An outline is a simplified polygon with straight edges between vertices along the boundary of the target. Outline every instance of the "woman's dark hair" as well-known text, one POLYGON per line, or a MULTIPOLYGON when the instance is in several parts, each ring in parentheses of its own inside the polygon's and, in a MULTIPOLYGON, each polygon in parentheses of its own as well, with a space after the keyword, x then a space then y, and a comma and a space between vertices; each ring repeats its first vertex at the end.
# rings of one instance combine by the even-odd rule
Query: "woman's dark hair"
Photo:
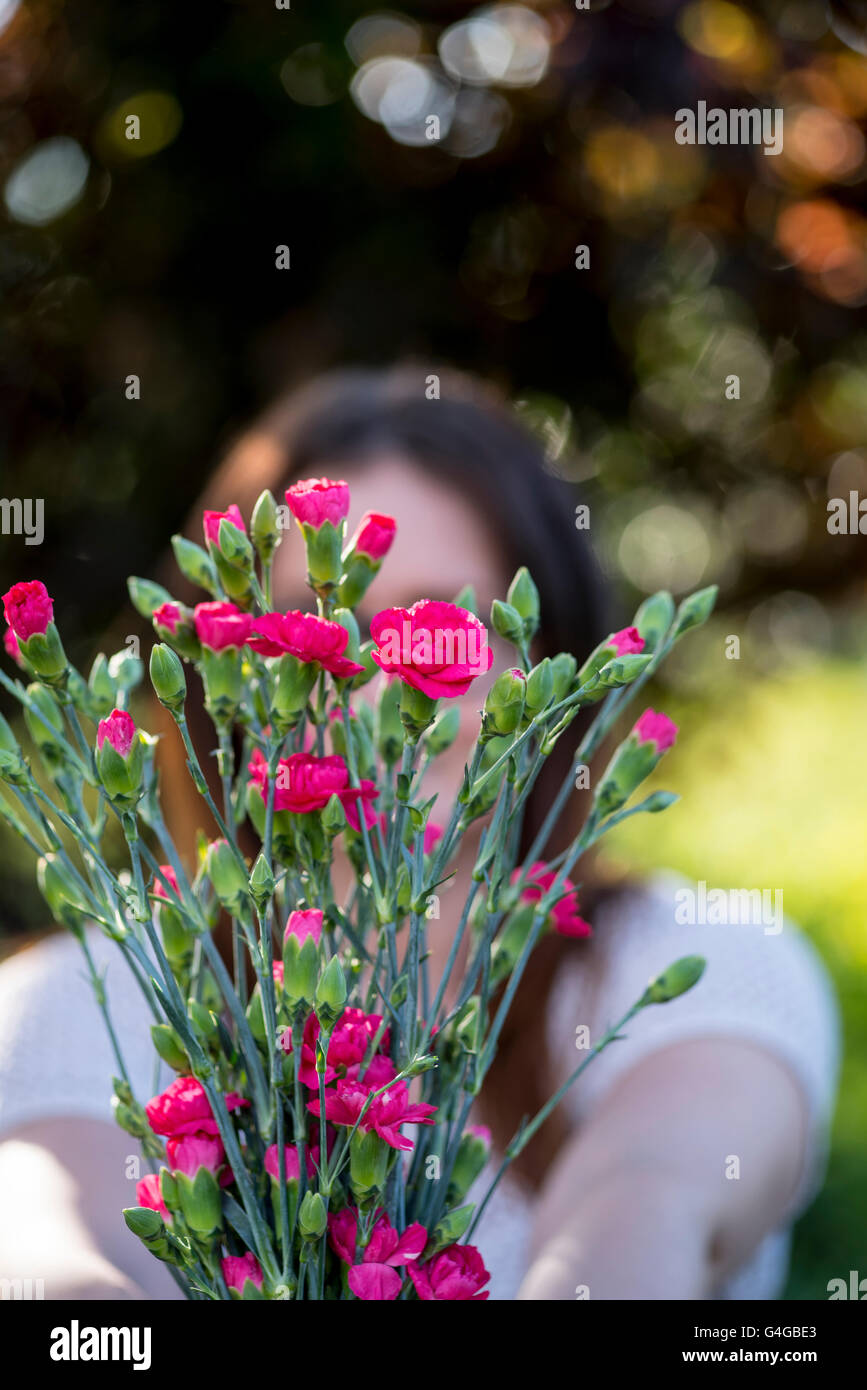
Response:
MULTIPOLYGON (((221 510, 234 501, 248 518, 259 491, 268 485, 281 503, 283 490, 294 477, 320 476, 344 465, 387 454, 408 458, 458 487, 490 522, 510 575, 526 564, 540 591, 542 622, 535 659, 565 650, 581 658, 609 631, 600 576, 584 533, 575 528, 575 489, 546 469, 543 447, 499 394, 482 384, 450 370, 437 371, 438 397, 430 399, 431 370, 402 366, 385 370, 351 369, 333 372, 276 402, 236 444, 210 482, 190 522, 190 535, 200 534, 202 506, 221 510)), ((576 945, 548 936, 531 959, 501 1038, 497 1057, 481 1100, 499 1146, 506 1145, 524 1116, 533 1114, 552 1093, 544 1026, 550 986, 564 950, 576 945)), ((528 802, 525 821, 525 851, 569 768, 581 727, 580 719, 558 744, 528 802)), ((539 1182, 564 1136, 563 1122, 556 1113, 521 1156, 518 1168, 530 1182, 539 1182)), ((569 842, 569 825, 547 847, 548 857, 569 842)), ((591 911, 592 888, 582 884, 582 912, 591 911)), ((201 753, 208 753, 207 723, 201 713, 201 753)))

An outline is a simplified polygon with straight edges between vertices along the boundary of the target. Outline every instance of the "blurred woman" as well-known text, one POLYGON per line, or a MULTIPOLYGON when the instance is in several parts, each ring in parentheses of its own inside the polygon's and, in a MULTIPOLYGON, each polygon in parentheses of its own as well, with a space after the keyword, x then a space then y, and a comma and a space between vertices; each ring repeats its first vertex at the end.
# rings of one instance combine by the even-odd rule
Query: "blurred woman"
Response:
MULTIPOLYGON (((594 1040, 641 994, 648 979, 680 955, 697 952, 709 960, 703 979, 686 997, 638 1016, 628 1038, 597 1057, 497 1190, 474 1237, 492 1274, 491 1297, 505 1299, 778 1297, 785 1279, 789 1228, 820 1182, 837 1067, 837 1017, 826 975, 812 950, 790 925, 774 936, 755 926, 681 926, 676 919, 677 878, 665 874, 645 883, 607 883, 595 862, 581 889, 582 914, 594 923, 590 940, 546 939, 531 960, 479 1105, 501 1152, 525 1115, 534 1113, 575 1066, 576 1030, 587 1025, 594 1040)), ((453 597, 471 583, 484 616, 520 564, 527 564, 541 593, 543 624, 534 659, 566 649, 582 657, 610 630, 598 575, 575 515, 572 491, 545 468, 541 447, 494 394, 462 377, 440 372, 440 397, 428 400, 424 373, 405 369, 338 373, 277 404, 233 449, 209 485, 200 505, 221 510, 234 501, 246 516, 264 486, 278 494, 296 477, 337 476, 350 483, 353 516, 385 510, 398 518, 397 540, 359 615, 363 625, 378 607, 453 597)), ((87 985, 72 976, 74 942, 55 936, 0 967, 0 1276, 43 1274, 48 1297, 172 1296, 168 1276, 121 1227, 119 1208, 130 1203, 128 1137, 112 1127, 104 1099, 113 1065, 87 985)), ((155 1092, 147 1018, 118 961, 110 971, 109 990, 139 1097, 155 1092)), ((176 842, 187 847, 202 817, 201 801, 190 788, 176 740, 166 737, 163 749, 163 798, 176 842)), ((468 833, 455 862, 457 887, 442 894, 440 920, 430 923, 431 978, 443 968, 477 848, 468 833)), ((462 701, 462 732, 449 754, 434 764, 429 792, 449 801, 458 789, 482 697, 476 690, 462 701)), ((307 607, 300 547, 288 534, 274 564, 275 608, 307 607)), ((533 792, 525 826, 529 843, 568 767, 575 748, 563 739, 533 792)), ((548 848, 549 857, 571 839, 581 810, 578 792, 548 848)), ((496 642, 492 679, 509 661, 496 642)), ((111 959, 105 943, 94 938, 98 960, 111 959)))

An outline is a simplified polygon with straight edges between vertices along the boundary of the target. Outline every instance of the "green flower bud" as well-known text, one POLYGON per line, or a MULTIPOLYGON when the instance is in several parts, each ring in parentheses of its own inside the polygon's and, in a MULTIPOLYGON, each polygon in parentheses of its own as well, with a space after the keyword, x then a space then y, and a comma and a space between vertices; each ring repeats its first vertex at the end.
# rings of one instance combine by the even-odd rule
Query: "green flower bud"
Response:
POLYGON ((354 608, 364 595, 381 567, 379 563, 372 560, 367 554, 355 553, 347 558, 344 563, 344 571, 337 592, 339 603, 348 609, 354 608))
POLYGON ((117 690, 128 693, 135 689, 141 682, 143 678, 143 663, 131 648, 124 647, 109 658, 108 667, 108 673, 117 690))
POLYGON ((303 1239, 312 1242, 320 1240, 327 1228, 327 1211, 321 1194, 308 1189, 301 1203, 298 1215, 298 1226, 303 1239))
POLYGON ((545 658, 532 669, 526 679, 525 717, 531 718, 546 708, 552 701, 554 685, 554 676, 551 659, 545 658))
POLYGON ((211 842, 208 848, 205 861, 205 871, 213 886, 220 903, 235 916, 241 915, 247 907, 249 899, 249 880, 248 875, 237 854, 225 839, 221 838, 211 842))
POLYGON ((703 957, 694 955, 680 958, 650 982, 640 1002, 641 1007, 669 1002, 690 990, 699 981, 706 967, 706 961, 703 957))
POLYGON ((122 1213, 127 1226, 132 1233, 143 1240, 149 1240, 164 1233, 165 1227, 162 1218, 158 1212, 146 1207, 133 1207, 124 1209, 122 1213))
POLYGON ((358 660, 365 668, 363 673, 359 673, 352 679, 351 690, 360 689, 379 673, 380 669, 375 662, 372 655, 376 645, 371 638, 361 644, 358 655, 358 660))
POLYGON ((332 794, 321 813, 321 822, 327 836, 332 839, 345 830, 347 824, 345 812, 342 804, 337 794, 332 794))
POLYGON ((509 603, 494 599, 491 610, 491 623, 496 633, 505 640, 514 645, 521 645, 524 640, 524 629, 523 620, 517 610, 509 603))
POLYGON ((470 1203, 445 1214, 436 1225, 430 1235, 424 1254, 427 1259, 449 1246, 458 1242, 468 1229, 475 1210, 475 1203, 470 1203))
POLYGON ((460 727, 460 710, 456 704, 450 704, 440 709, 434 720, 425 733, 424 744, 427 751, 433 756, 437 756, 446 751, 454 742, 458 735, 460 727))
POLYGON ((297 724, 305 710, 311 693, 317 679, 318 669, 314 662, 304 662, 290 654, 286 654, 277 661, 276 681, 272 701, 272 720, 278 731, 284 733, 297 724))
POLYGON ((539 592, 526 567, 522 566, 517 571, 507 592, 507 601, 522 618, 525 641, 529 641, 538 630, 540 617, 540 599, 539 592))
POLYGON ((481 735, 486 738, 511 735, 518 728, 524 711, 526 684, 526 678, 523 672, 516 667, 502 673, 495 681, 489 691, 485 701, 481 735))
POLYGON ((144 745, 141 734, 126 711, 116 710, 99 724, 95 757, 97 773, 108 798, 121 810, 131 810, 137 803, 143 793, 144 745))
POLYGON ((91 694, 94 713, 97 717, 105 717, 115 705, 117 697, 117 688, 109 673, 107 657, 101 652, 96 657, 92 665, 88 679, 88 684, 91 694))
POLYGON ((281 543, 282 535, 277 523, 278 511, 276 500, 269 489, 265 489, 260 495, 255 504, 252 515, 250 528, 252 541, 262 561, 266 563, 271 559, 277 547, 281 543))
POLYGON ((150 1030, 155 1049, 161 1058, 174 1070, 180 1074, 189 1074, 190 1062, 184 1050, 180 1039, 174 1028, 167 1024, 153 1024, 150 1030))
POLYGON ((152 647, 149 666, 151 681, 158 698, 165 707, 174 713, 179 713, 183 708, 186 696, 186 680, 180 659, 172 649, 163 643, 157 643, 152 647))
POLYGON ((383 1190, 386 1182, 389 1159, 389 1147, 373 1130, 364 1131, 360 1128, 355 1131, 350 1142, 350 1188, 359 1205, 364 1205, 376 1200, 383 1190))
POLYGON ((171 542, 177 564, 183 575, 192 583, 206 590, 213 595, 217 594, 218 589, 216 572, 214 564, 207 552, 200 546, 179 535, 171 537, 171 542))
POLYGON ((718 593, 718 586, 714 585, 697 591, 682 601, 677 610, 673 636, 678 639, 689 630, 705 623, 712 613, 718 593))
POLYGON ((187 1000, 187 1012, 194 1033, 200 1041, 207 1041, 214 1037, 218 1030, 218 1020, 216 1015, 194 997, 187 1000))
POLYGON ((91 915, 83 899, 80 887, 60 856, 50 853, 40 857, 37 863, 37 883, 55 921, 69 928, 75 935, 80 936, 83 927, 91 915))
POLYGON ((233 569, 249 570, 253 559, 253 547, 245 532, 224 516, 219 525, 217 549, 222 560, 233 569))
POLYGON ((343 1012, 348 994, 344 973, 338 956, 334 955, 327 964, 315 990, 315 1011, 321 1027, 326 1032, 330 1032, 337 1020, 343 1012))
POLYGON ((238 648, 231 646, 217 652, 206 647, 202 648, 201 668, 205 692, 205 702, 208 712, 216 725, 224 727, 231 723, 241 699, 242 683, 242 658, 238 648))
POLYGON ((349 640, 343 654, 346 659, 355 662, 360 662, 360 633, 358 624, 354 615, 348 607, 336 607, 330 615, 331 620, 337 623, 346 630, 349 636, 349 640))
POLYGON ((173 602, 171 594, 162 586, 147 579, 131 576, 127 580, 127 586, 130 598, 137 612, 145 619, 150 621, 154 611, 164 603, 173 602))
POLYGON ((264 852, 260 852, 255 862, 249 881, 250 892, 259 913, 262 913, 273 895, 276 886, 274 877, 264 852))
POLYGON ((669 629, 674 616, 675 606, 671 594, 664 590, 656 593, 644 601, 636 612, 633 622, 645 643, 645 651, 654 653, 669 629))
POLYGON ((577 662, 575 657, 569 653, 560 652, 551 659, 551 665, 553 680, 552 703, 558 703, 567 696, 576 680, 577 670, 577 662))

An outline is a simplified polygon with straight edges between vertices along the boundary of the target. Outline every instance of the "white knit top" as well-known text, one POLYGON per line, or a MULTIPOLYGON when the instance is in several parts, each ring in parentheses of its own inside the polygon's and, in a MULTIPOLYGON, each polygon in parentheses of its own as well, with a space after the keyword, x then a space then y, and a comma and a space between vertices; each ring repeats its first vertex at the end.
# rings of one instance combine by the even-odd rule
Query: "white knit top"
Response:
MULTIPOLYGON (((563 1079, 576 1064, 575 1029, 580 1022, 591 1022, 591 1041, 627 1011, 650 979, 679 956, 696 953, 708 958, 706 974, 692 991, 667 1005, 645 1009, 628 1028, 628 1040, 616 1043, 595 1059, 564 1101, 575 1121, 584 1123, 612 1081, 656 1049, 684 1039, 716 1035, 753 1040, 783 1059, 800 1082, 809 1118, 809 1151, 799 1191, 782 1230, 764 1239, 746 1266, 718 1294, 724 1298, 770 1299, 778 1296, 787 1270, 789 1224, 814 1196, 824 1169, 828 1126, 835 1096, 839 1049, 837 1008, 823 965, 805 939, 788 923, 778 935, 765 934, 761 926, 682 926, 675 919, 675 895, 683 880, 663 875, 640 888, 628 891, 599 910, 594 926, 605 937, 608 966, 593 1021, 575 1016, 582 994, 580 942, 573 963, 556 980, 549 1011, 550 1055, 563 1061, 563 1079)), ((81 1116, 110 1119, 111 1077, 118 1072, 103 1022, 93 1000, 79 944, 67 934, 55 935, 0 964, 0 1137, 29 1122, 53 1116, 81 1116)), ((151 1017, 118 948, 94 930, 90 945, 98 969, 105 969, 109 1008, 136 1098, 143 1103, 168 1083, 172 1074, 158 1065, 149 1035, 151 1017)), ((499 1186, 474 1236, 491 1272, 491 1298, 513 1300, 527 1266, 532 1206, 520 1187, 507 1177, 499 1186)))

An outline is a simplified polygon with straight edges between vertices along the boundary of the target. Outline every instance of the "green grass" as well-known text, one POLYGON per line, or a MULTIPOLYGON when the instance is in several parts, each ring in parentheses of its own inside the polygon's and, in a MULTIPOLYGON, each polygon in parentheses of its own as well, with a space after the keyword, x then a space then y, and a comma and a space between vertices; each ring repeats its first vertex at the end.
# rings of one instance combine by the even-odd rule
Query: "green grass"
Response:
POLYGON ((716 886, 782 886, 786 915, 800 925, 824 956, 838 992, 844 1025, 844 1059, 827 1181, 821 1193, 797 1225, 787 1298, 827 1298, 827 1281, 855 1269, 867 1277, 867 934, 864 927, 867 889, 867 671, 839 660, 800 666, 773 678, 736 677, 732 671, 702 701, 660 697, 663 707, 681 725, 679 744, 665 759, 653 783, 681 793, 682 800, 661 816, 636 816, 614 832, 606 844, 616 860, 637 871, 666 866, 716 886))

